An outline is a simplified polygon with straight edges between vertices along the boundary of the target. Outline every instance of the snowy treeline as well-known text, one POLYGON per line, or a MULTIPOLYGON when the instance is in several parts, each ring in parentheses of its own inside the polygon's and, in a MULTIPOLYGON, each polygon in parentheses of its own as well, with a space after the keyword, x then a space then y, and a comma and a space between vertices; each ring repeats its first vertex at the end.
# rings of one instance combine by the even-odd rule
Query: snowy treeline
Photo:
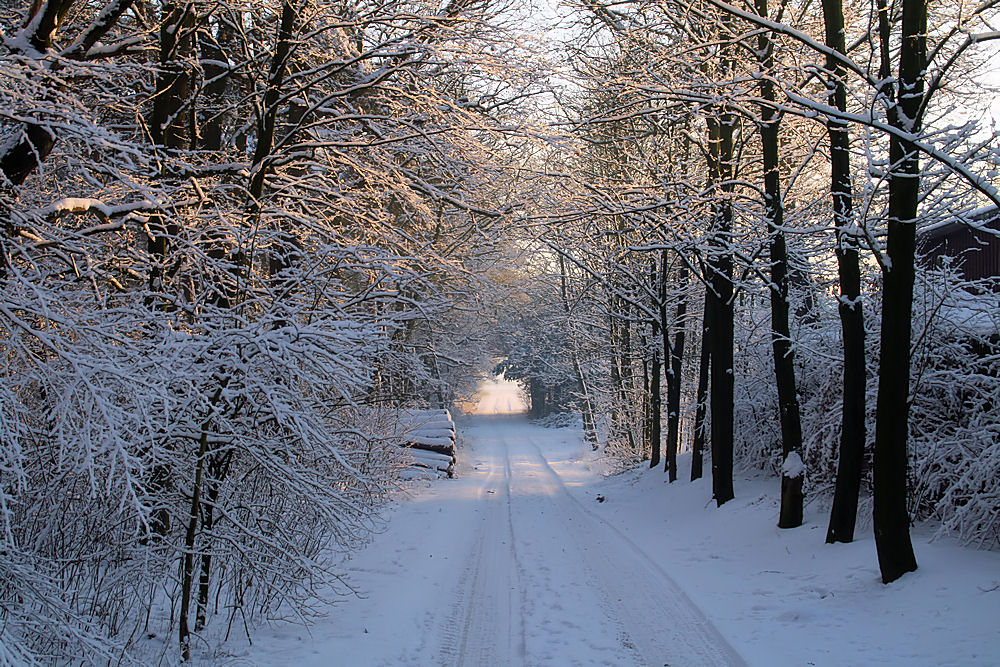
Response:
POLYGON ((364 541, 405 460, 395 441, 398 407, 448 406, 482 364, 480 272, 493 261, 507 211, 504 137, 521 123, 512 104, 533 81, 516 67, 519 45, 498 19, 492 3, 346 3, 317 1, 106 3, 45 0, 0 6, 0 247, 0 541, 0 662, 79 660, 98 663, 151 659, 135 648, 147 636, 171 637, 161 645, 173 661, 207 645, 200 637, 207 625, 217 638, 278 614, 308 615, 312 597, 333 579, 330 556, 364 541))
MULTIPOLYGON (((1000 347, 996 281, 975 284, 959 279, 952 266, 921 265, 920 231, 936 223, 965 222, 996 238, 984 222, 999 203, 996 187, 997 138, 976 121, 993 95, 982 88, 1000 8, 993 2, 972 6, 911 0, 807 3, 635 2, 590 3, 571 15, 566 61, 578 89, 564 96, 565 125, 572 129, 558 166, 536 180, 539 253, 533 271, 548 276, 548 303, 536 311, 545 323, 518 316, 506 321, 509 363, 538 396, 561 397, 557 407, 578 409, 586 432, 626 464, 664 464, 670 480, 677 479, 676 454, 680 446, 694 451, 692 476, 712 474, 714 499, 721 505, 732 497, 733 466, 767 468, 782 476, 780 527, 799 525, 804 493, 834 498, 828 541, 851 541, 858 511, 872 511, 883 577, 887 583, 915 567, 908 531, 911 518, 938 517, 944 530, 971 544, 997 546, 998 399, 1000 347)), ((997 253, 997 244, 985 241, 983 252, 997 253)))

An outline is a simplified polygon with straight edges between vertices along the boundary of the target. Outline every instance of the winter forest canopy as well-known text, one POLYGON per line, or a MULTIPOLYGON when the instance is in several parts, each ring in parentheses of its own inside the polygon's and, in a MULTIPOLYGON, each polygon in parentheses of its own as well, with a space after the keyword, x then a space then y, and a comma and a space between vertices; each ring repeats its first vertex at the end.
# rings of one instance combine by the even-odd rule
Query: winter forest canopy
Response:
POLYGON ((966 544, 1000 547, 1000 272, 972 280, 961 269, 968 256, 930 255, 922 240, 931 229, 966 226, 999 268, 998 136, 987 122, 1000 1, 854 0, 580 0, 553 6, 508 0, 425 2, 0 0, 0 347, 0 662, 137 660, 136 643, 149 634, 170 634, 179 660, 207 623, 243 633, 276 614, 305 619, 320 586, 336 579, 335 557, 366 541, 405 463, 395 442, 401 410, 454 406, 493 365, 526 388, 533 416, 578 415, 589 442, 624 465, 664 465, 667 477, 711 475, 717 504, 731 500, 733 467, 774 471, 783 528, 799 525, 804 496, 824 496, 832 507, 827 541, 851 541, 860 516, 872 514, 884 582, 916 568, 908 532, 911 518, 932 518, 966 544), (677 470, 679 450, 693 450, 693 470, 677 470))

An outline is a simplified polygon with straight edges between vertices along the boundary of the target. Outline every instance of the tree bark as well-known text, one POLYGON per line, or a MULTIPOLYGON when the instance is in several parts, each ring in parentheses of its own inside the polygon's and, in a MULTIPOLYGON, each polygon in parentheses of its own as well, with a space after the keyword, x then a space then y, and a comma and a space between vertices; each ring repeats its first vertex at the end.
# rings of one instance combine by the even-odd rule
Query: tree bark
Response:
MULTIPOLYGON (((764 171, 764 216, 768 228, 770 259, 770 273, 771 339, 778 398, 783 457, 780 511, 778 528, 791 528, 802 524, 803 503, 803 474, 801 465, 789 465, 791 456, 801 462, 800 452, 802 441, 801 422, 794 365, 794 352, 790 338, 788 293, 789 289, 787 248, 783 227, 783 205, 781 191, 779 165, 779 144, 780 118, 773 107, 776 97, 772 78, 774 45, 769 33, 762 31, 758 37, 758 52, 763 73, 760 84, 763 102, 760 106, 761 117, 760 130, 764 171)), ((768 18, 768 0, 756 0, 756 9, 760 16, 768 18)))
POLYGON ((733 258, 729 238, 732 231, 733 213, 729 196, 733 189, 732 185, 736 118, 730 110, 723 108, 718 111, 718 118, 710 119, 709 127, 712 181, 720 193, 715 205, 712 239, 706 264, 708 271, 708 301, 712 327, 709 331, 711 355, 711 441, 713 484, 713 496, 719 507, 733 498, 734 414, 734 313, 733 258))
POLYGON ((181 567, 181 596, 178 632, 182 661, 187 662, 191 659, 189 617, 191 604, 195 549, 204 480, 205 461, 208 451, 208 421, 202 427, 196 461, 195 474, 188 525, 186 530, 181 567))
MULTIPOLYGON (((830 141, 831 190, 833 205, 840 293, 838 306, 843 340, 843 402, 838 467, 834 495, 826 541, 830 543, 853 541, 861 482, 866 438, 866 405, 867 377, 865 353, 865 331, 861 299, 861 279, 858 238, 853 212, 850 166, 850 141, 847 123, 829 118, 827 124, 830 141)), ((842 0, 823 0, 826 45, 837 52, 845 55, 844 17, 842 0)), ((843 113, 847 110, 846 83, 846 69, 838 59, 828 56, 826 60, 827 71, 833 78, 828 103, 843 113)))
POLYGON ((169 2, 163 4, 161 16, 158 70, 156 88, 149 125, 153 141, 157 144, 175 149, 185 148, 190 145, 193 129, 189 123, 189 115, 182 112, 189 101, 190 93, 193 25, 195 20, 194 9, 190 3, 169 2))
POLYGON ((570 322, 571 308, 569 297, 568 276, 564 256, 560 253, 559 258, 561 285, 561 294, 570 340, 571 360, 575 376, 580 400, 585 439, 594 451, 598 449, 598 442, 593 410, 589 389, 579 358, 578 345, 577 340, 570 322))
MULTIPOLYGON (((210 592, 212 553, 207 550, 201 554, 201 563, 195 621, 195 631, 198 632, 206 628, 208 612, 208 604, 210 592)), ((211 478, 208 483, 207 502, 203 504, 201 524, 202 529, 206 534, 210 534, 214 525, 214 509, 219 493, 219 481, 211 478)))
MULTIPOLYGON (((668 421, 666 442, 665 467, 668 474, 668 482, 674 482, 677 478, 677 455, 679 447, 680 404, 682 384, 682 371, 685 336, 687 300, 686 293, 688 279, 687 266, 682 263, 680 267, 679 280, 681 296, 676 309, 673 327, 676 331, 673 346, 669 345, 669 328, 663 331, 665 355, 669 349, 669 359, 668 382, 668 421)), ((666 253, 664 250, 664 265, 666 253)), ((665 293, 662 297, 665 303, 665 293)), ((664 288, 666 282, 664 277, 664 288)))
MULTIPOLYGON (((0 182, 6 187, 20 186, 50 154, 56 143, 56 136, 53 130, 39 123, 24 123, 21 128, 21 135, 17 141, 10 143, 0 157, 0 182)), ((34 21, 34 30, 28 37, 28 42, 35 51, 43 54, 52 47, 58 30, 76 0, 49 0, 42 2, 35 2, 25 18, 25 28, 30 27, 34 21)), ((122 3, 121 12, 129 5, 122 3)))
POLYGON ((634 411, 630 404, 631 396, 634 392, 634 376, 631 366, 631 338, 627 313, 616 313, 617 308, 626 308, 619 297, 611 296, 612 307, 610 314, 610 336, 612 347, 612 422, 616 438, 620 438, 630 452, 634 452, 636 448, 633 425, 634 411))
POLYGON ((282 11, 274 57, 269 71, 268 82, 261 108, 258 112, 257 127, 257 143, 254 156, 249 192, 254 207, 258 206, 263 192, 265 179, 271 168, 271 164, 269 158, 273 149, 281 90, 287 70, 292 44, 292 35, 298 10, 288 1, 282 3, 282 11))
POLYGON ((696 410, 693 429, 691 481, 695 481, 703 476, 703 461, 707 428, 706 422, 711 360, 711 346, 709 340, 711 325, 709 294, 707 286, 702 320, 701 347, 699 366, 699 375, 696 393, 696 410))
MULTIPOLYGON (((651 337, 649 346, 651 350, 649 398, 650 412, 649 442, 651 450, 650 468, 658 467, 661 459, 661 410, 662 406, 661 387, 661 374, 660 337, 661 325, 655 317, 651 321, 651 337)), ((658 273, 654 262, 651 278, 651 282, 655 286, 658 273)))
POLYGON ((621 382, 620 389, 620 404, 624 418, 623 422, 628 445, 630 451, 635 451, 636 447, 634 428, 635 420, 635 408, 632 404, 635 393, 635 376, 632 365, 631 305, 622 300, 619 305, 623 310, 621 323, 619 329, 620 345, 618 350, 621 382))
POLYGON ((216 26, 216 35, 201 33, 199 42, 202 67, 206 81, 201 94, 207 102, 201 109, 199 122, 195 130, 200 146, 207 150, 218 151, 223 148, 223 134, 224 122, 228 116, 225 110, 225 97, 229 87, 232 73, 220 63, 225 63, 227 49, 232 49, 232 27, 225 21, 219 21, 216 26))
MULTIPOLYGON (((874 495, 874 533, 883 583, 889 583, 917 568, 909 532, 910 521, 907 506, 908 430, 910 350, 915 248, 915 227, 920 191, 919 156, 912 141, 893 135, 890 140, 889 212, 886 262, 883 269, 883 304, 873 477, 874 495)), ((923 72, 926 65, 926 39, 927 11, 926 0, 904 0, 902 7, 902 37, 899 59, 898 97, 889 106, 889 122, 913 137, 920 132, 920 110, 924 92, 923 72)), ((888 30, 880 29, 882 44, 889 44, 888 30)), ((879 1, 879 10, 884 18, 888 9, 883 0, 879 1)))
MULTIPOLYGON (((189 621, 193 591, 193 584, 195 549, 202 506, 201 498, 206 484, 206 469, 209 450, 209 430, 212 420, 212 412, 209 416, 201 426, 199 442, 195 464, 195 477, 193 481, 191 502, 181 561, 181 595, 178 632, 182 661, 186 662, 190 660, 190 628, 189 621)), ((228 384, 228 380, 224 378, 220 382, 218 387, 209 401, 209 406, 213 412, 223 392, 228 384)))

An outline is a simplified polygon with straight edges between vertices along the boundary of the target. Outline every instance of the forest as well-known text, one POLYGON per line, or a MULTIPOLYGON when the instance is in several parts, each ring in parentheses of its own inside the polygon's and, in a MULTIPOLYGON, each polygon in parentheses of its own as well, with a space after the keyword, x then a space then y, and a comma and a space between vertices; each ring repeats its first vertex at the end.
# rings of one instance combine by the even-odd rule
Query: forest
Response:
POLYGON ((561 5, 534 0, 159 0, 0 0, 0 500, 0 663, 145 663, 144 638, 171 636, 169 661, 185 661, 206 627, 227 636, 278 618, 307 622, 320 596, 353 594, 336 565, 380 528, 383 504, 402 486, 399 423, 413 408, 451 408, 493 370, 523 384, 535 419, 579 424, 588 442, 620 467, 661 467, 668 482, 710 476, 716 505, 732 500, 734 469, 771 471, 781 503, 780 528, 798 527, 806 498, 830 504, 826 542, 851 542, 859 525, 873 528, 883 583, 917 569, 909 532, 912 520, 930 520, 965 545, 1000 548, 1000 173, 1000 143, 989 113, 996 94, 1000 0, 569 0, 561 5), (955 228, 970 236, 973 252, 955 253, 930 241, 955 228), (994 270, 970 272, 976 250, 994 270), (691 470, 677 470, 680 451, 692 451, 691 470))

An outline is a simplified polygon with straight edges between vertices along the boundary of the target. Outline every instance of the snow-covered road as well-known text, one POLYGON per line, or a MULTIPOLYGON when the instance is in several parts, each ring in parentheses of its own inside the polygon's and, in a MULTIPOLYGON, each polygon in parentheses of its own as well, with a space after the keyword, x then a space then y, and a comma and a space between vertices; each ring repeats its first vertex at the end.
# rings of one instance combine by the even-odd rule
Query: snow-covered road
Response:
POLYGON ((393 505, 385 531, 339 566, 360 596, 341 598, 309 629, 283 621, 254 631, 254 646, 236 636, 214 648, 209 663, 228 666, 523 665, 749 665, 772 667, 875 665, 918 667, 994 667, 1000 654, 1000 554, 959 548, 921 528, 915 534, 921 569, 888 587, 880 581, 869 527, 849 545, 823 544, 828 509, 818 502, 807 506, 805 525, 792 531, 777 529, 778 495, 773 476, 737 477, 737 499, 717 509, 711 501, 711 480, 666 484, 663 472, 642 467, 607 479, 577 429, 544 429, 516 416, 481 416, 459 422, 459 478, 418 485, 393 505))
POLYGON ((598 475, 589 469, 581 442, 568 431, 534 427, 521 417, 476 417, 462 428, 464 439, 458 478, 420 489, 392 515, 389 529, 351 561, 351 580, 363 597, 346 600, 312 630, 312 638, 299 631, 269 637, 263 650, 284 664, 539 665, 743 665, 743 660, 651 556, 590 508, 598 502, 588 486, 598 475))
POLYGON ((581 469, 573 451, 557 440, 559 433, 531 426, 520 420, 490 420, 470 429, 472 470, 465 473, 479 507, 477 523, 467 528, 474 536, 463 560, 463 567, 449 595, 453 601, 436 662, 449 665, 546 664, 734 665, 743 663, 726 641, 653 559, 614 527, 589 510, 586 503, 597 503, 596 497, 582 498, 569 490, 581 484, 581 469))

